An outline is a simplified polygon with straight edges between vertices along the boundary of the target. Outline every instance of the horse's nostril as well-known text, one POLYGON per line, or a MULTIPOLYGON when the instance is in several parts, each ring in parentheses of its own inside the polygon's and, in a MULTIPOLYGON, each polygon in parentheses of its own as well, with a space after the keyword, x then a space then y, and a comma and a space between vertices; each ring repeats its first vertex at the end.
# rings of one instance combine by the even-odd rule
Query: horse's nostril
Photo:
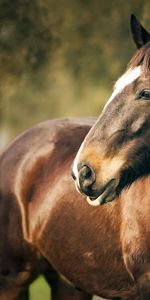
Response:
POLYGON ((87 190, 89 190, 95 181, 95 173, 93 169, 89 166, 84 164, 85 165, 80 166, 79 171, 79 181, 81 190, 85 193, 87 193, 87 190))
POLYGON ((85 164, 82 168, 81 173, 80 171, 80 175, 83 179, 83 180, 91 178, 92 174, 92 172, 91 168, 86 165, 85 164))

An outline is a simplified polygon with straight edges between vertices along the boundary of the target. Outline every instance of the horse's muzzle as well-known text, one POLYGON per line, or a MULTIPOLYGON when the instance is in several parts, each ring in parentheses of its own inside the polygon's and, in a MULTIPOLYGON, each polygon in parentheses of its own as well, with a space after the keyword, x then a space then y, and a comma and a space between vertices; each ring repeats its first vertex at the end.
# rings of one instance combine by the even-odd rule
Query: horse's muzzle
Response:
POLYGON ((116 181, 115 179, 111 179, 104 187, 97 191, 95 191, 95 195, 97 192, 97 197, 87 197, 87 201, 90 205, 94 206, 98 206, 112 201, 117 196, 116 181))
POLYGON ((116 196, 116 188, 117 184, 115 179, 113 178, 107 182, 107 183, 102 186, 98 188, 96 188, 96 175, 94 170, 89 165, 81 163, 78 167, 78 178, 75 177, 74 173, 72 173, 72 176, 76 183, 77 190, 81 193, 87 196, 87 200, 90 205, 95 206, 101 205, 105 203, 113 200, 116 196))

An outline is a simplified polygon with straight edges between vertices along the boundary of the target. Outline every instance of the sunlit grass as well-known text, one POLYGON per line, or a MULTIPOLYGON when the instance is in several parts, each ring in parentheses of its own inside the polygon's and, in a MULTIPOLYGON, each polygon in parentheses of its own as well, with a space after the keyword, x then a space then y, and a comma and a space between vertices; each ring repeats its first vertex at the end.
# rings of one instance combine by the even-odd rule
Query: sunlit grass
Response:
POLYGON ((30 287, 30 300, 39 300, 43 299, 46 300, 50 300, 51 298, 50 293, 51 295, 50 289, 47 283, 43 277, 41 275, 37 280, 32 283, 30 287))

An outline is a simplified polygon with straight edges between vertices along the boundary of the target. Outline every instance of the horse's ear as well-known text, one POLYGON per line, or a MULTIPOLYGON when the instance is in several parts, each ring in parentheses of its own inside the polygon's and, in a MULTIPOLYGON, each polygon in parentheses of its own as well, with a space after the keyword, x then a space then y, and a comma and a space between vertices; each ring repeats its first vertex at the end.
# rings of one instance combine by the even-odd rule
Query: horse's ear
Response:
POLYGON ((132 35, 133 37, 133 39, 138 49, 139 48, 140 48, 148 42, 150 41, 150 35, 147 31, 139 22, 134 15, 131 15, 131 20, 130 22, 132 35))

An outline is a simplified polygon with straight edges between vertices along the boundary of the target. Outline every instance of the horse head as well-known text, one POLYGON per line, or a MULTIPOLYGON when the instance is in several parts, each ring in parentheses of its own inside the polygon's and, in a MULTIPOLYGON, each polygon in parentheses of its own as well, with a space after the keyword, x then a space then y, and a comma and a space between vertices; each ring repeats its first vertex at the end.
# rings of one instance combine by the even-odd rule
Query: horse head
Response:
POLYGON ((150 35, 132 14, 131 19, 131 30, 134 41, 138 49, 129 63, 125 72, 117 81, 112 94, 105 106, 100 116, 87 135, 82 144, 73 163, 72 174, 78 190, 87 196, 88 202, 92 205, 99 205, 111 201, 116 198, 125 187, 129 185, 138 178, 146 175, 150 173, 150 83, 150 35))

